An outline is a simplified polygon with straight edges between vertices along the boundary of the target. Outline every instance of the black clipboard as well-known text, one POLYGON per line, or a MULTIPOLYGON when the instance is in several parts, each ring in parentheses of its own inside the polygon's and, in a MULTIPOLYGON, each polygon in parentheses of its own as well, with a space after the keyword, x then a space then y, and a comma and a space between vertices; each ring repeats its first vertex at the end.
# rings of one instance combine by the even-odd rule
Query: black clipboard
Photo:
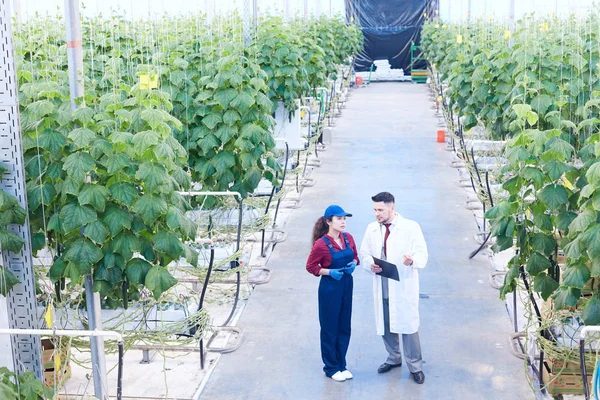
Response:
POLYGON ((380 259, 375 257, 373 257, 375 264, 382 268, 382 271, 376 274, 378 275, 399 281, 399 274, 396 265, 386 261, 380 259))

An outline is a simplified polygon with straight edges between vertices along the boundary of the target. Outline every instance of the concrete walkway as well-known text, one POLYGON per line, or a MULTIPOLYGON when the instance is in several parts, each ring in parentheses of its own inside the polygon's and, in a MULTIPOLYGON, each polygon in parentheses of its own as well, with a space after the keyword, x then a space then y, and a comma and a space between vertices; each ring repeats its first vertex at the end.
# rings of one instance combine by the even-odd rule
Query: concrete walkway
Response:
POLYGON ((508 335, 511 331, 511 324, 503 303, 488 282, 489 264, 484 255, 468 261, 468 254, 477 247, 473 239, 476 227, 471 213, 464 208, 464 193, 457 185, 458 173, 450 167, 450 154, 436 140, 436 123, 425 86, 408 83, 377 83, 354 91, 334 133, 334 142, 323 155, 323 166, 315 172, 316 185, 303 192, 304 205, 292 214, 284 229, 290 233, 287 241, 277 246, 268 266, 274 271, 272 281, 254 291, 238 325, 244 329, 245 339, 240 349, 221 358, 200 399, 295 399, 424 399, 528 399, 536 397, 527 384, 523 362, 512 356, 508 349, 508 335), (405 366, 382 375, 376 373, 377 367, 387 358, 382 339, 375 333, 371 277, 357 268, 355 278, 352 327, 353 331, 347 358, 348 368, 354 375, 354 380, 338 383, 324 376, 320 357, 317 300, 318 279, 306 273, 305 262, 311 247, 310 238, 313 224, 328 204, 336 203, 355 215, 348 222, 348 229, 360 244, 367 224, 373 220, 371 196, 384 189, 395 194, 397 210, 403 215, 420 223, 428 244, 430 257, 427 268, 420 273, 421 292, 430 296, 420 301, 421 323, 420 334, 424 360, 425 385, 414 384, 405 366))

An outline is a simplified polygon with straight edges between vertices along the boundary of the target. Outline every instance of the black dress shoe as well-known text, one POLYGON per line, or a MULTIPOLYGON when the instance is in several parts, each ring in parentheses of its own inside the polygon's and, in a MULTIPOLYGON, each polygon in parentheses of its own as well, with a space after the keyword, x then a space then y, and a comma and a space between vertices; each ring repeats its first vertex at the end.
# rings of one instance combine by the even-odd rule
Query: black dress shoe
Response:
POLYGON ((419 372, 412 373, 413 378, 416 383, 419 384, 423 384, 425 380, 425 376, 423 372, 419 371, 419 372))
POLYGON ((402 363, 398 364, 392 364, 384 363, 378 368, 377 372, 380 373, 384 373, 388 372, 394 368, 401 367, 402 365, 402 363))

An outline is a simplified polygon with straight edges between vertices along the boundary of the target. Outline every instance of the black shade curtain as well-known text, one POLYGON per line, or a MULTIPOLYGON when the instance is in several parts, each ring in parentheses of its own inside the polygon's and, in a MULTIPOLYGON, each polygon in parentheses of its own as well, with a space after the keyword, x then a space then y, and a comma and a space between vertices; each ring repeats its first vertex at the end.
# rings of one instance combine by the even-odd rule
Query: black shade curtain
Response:
POLYGON ((438 8, 439 0, 346 0, 346 11, 348 20, 358 21, 365 38, 363 50, 356 59, 355 66, 356 71, 368 71, 375 60, 387 59, 393 68, 401 68, 408 73, 412 69, 425 69, 425 63, 421 60, 411 67, 411 45, 413 41, 417 46, 420 42, 421 28, 427 17, 434 16, 438 8))

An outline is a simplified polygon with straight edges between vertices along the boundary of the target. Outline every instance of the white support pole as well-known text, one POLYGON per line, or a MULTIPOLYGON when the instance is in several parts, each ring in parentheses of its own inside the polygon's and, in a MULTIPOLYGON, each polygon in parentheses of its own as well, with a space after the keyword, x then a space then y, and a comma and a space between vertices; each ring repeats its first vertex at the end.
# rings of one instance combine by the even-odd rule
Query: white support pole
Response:
POLYGON ((258 0, 252 0, 252 27, 255 28, 257 27, 258 23, 258 0))
POLYGON ((290 17, 289 0, 283 0, 284 4, 284 21, 288 22, 290 17))
POLYGON ((304 18, 307 19, 308 19, 309 13, 308 0, 304 0, 304 18))
MULTIPOLYGON (((0 0, 0 162, 6 166, 8 171, 0 177, 0 188, 16 199, 21 207, 25 209, 27 215, 27 198, 22 141, 18 101, 18 94, 14 52, 11 24, 11 9, 9 0, 0 0)), ((0 302, 0 307, 4 307, 0 314, 0 323, 2 328, 31 329, 37 328, 37 311, 34 270, 32 262, 30 225, 28 216, 23 225, 10 225, 7 229, 25 242, 21 250, 17 253, 6 250, 0 251, 1 265, 15 275, 19 281, 0 302)), ((30 371, 39 379, 44 380, 40 354, 41 348, 39 337, 23 334, 16 334, 11 336, 8 343, 4 341, 0 342, 0 349, 4 353, 2 359, 8 368, 19 374, 30 371)))
MULTIPOLYGON (((64 0, 68 62, 69 79, 71 102, 71 108, 74 110, 78 108, 78 102, 83 105, 82 100, 84 93, 83 64, 81 26, 79 6, 79 0, 64 0)), ((103 337, 93 337, 90 339, 92 370, 95 397, 102 400, 108 399, 107 375, 103 337)), ((87 275, 84 279, 89 330, 102 330, 101 305, 99 293, 93 291, 93 279, 91 275, 87 275)))
POLYGON ((513 48, 514 42, 514 38, 513 40, 514 33, 515 13, 515 0, 510 0, 509 21, 509 29, 511 36, 509 40, 509 47, 513 48))

